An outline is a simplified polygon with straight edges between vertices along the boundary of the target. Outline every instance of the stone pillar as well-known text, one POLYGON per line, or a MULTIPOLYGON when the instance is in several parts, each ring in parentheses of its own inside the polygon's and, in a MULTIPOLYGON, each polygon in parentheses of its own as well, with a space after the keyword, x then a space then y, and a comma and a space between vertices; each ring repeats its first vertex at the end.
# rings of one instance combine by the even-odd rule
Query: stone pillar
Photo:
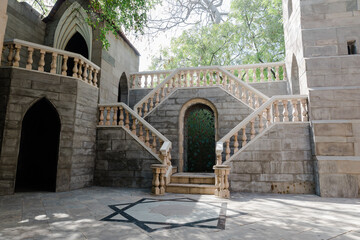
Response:
POLYGON ((7 6, 8 0, 2 0, 0 4, 0 60, 1 58, 2 50, 4 37, 5 35, 5 31, 7 23, 7 13, 6 15, 7 10, 7 6))

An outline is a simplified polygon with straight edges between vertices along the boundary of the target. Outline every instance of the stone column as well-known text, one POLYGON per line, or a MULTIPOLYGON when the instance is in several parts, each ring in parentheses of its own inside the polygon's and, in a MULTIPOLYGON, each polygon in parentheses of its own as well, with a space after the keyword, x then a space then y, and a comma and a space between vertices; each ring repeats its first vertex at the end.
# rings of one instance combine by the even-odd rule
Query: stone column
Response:
POLYGON ((7 10, 7 6, 8 0, 2 0, 0 4, 0 60, 1 58, 2 50, 5 33, 5 31, 7 23, 7 13, 6 15, 7 10))

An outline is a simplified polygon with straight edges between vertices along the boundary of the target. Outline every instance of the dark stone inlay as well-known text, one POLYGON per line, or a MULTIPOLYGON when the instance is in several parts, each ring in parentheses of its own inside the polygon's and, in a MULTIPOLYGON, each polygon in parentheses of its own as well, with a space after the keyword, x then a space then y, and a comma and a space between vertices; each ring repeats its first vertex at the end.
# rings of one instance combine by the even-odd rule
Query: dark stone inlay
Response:
POLYGON ((107 205, 115 212, 99 221, 122 222, 133 223, 142 229, 148 232, 154 232, 160 230, 171 229, 181 227, 193 227, 214 229, 218 229, 225 230, 226 218, 231 218, 247 214, 245 213, 230 209, 227 209, 227 203, 222 203, 220 207, 213 203, 200 201, 189 198, 162 199, 161 199, 144 198, 132 203, 127 203, 111 205, 107 205), (143 204, 157 202, 167 202, 197 202, 202 203, 207 205, 211 208, 220 208, 220 212, 219 217, 184 223, 170 223, 166 222, 146 221, 141 221, 127 213, 125 211, 139 204, 143 204), (119 215, 127 219, 127 220, 112 219, 118 215, 119 215), (214 221, 218 221, 216 226, 210 225, 205 224, 214 221), (227 211, 237 213, 231 216, 226 216, 227 211), (159 228, 152 228, 147 225, 159 225, 159 228))

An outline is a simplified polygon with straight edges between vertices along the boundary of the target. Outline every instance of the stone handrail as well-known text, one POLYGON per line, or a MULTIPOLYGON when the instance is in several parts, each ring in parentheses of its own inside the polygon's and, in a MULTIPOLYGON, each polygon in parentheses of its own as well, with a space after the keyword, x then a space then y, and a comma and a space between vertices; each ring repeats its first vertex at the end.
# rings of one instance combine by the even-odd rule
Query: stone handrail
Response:
POLYGON ((233 129, 230 132, 217 142, 216 147, 217 165, 223 165, 223 160, 227 161, 225 163, 230 161, 232 156, 233 156, 258 135, 273 124, 279 122, 308 122, 308 111, 307 96, 301 95, 285 95, 283 96, 274 96, 246 118, 233 129), (224 144, 225 142, 225 155, 222 154, 224 144))
POLYGON ((70 76, 82 80, 89 84, 98 87, 98 76, 100 69, 100 67, 96 65, 81 55, 72 52, 66 51, 26 41, 15 39, 11 40, 5 40, 3 49, 8 48, 7 59, 7 65, 9 66, 26 68, 28 70, 33 70, 33 66, 34 58, 33 60, 34 53, 38 52, 40 56, 37 65, 37 71, 44 72, 45 70, 45 66, 49 67, 49 73, 53 74, 57 74, 65 76, 68 76, 67 70, 69 69, 67 64, 69 59, 72 59, 74 63, 74 66, 71 72, 70 76), (20 63, 21 57, 21 50, 26 48, 26 65, 22 67, 20 63), (46 61, 49 60, 45 57, 46 53, 51 55, 51 61, 46 61))
POLYGON ((267 96, 262 93, 241 80, 226 70, 220 67, 201 67, 197 68, 188 68, 178 69, 174 71, 163 81, 158 85, 133 107, 141 117, 145 117, 175 90, 179 88, 213 87, 220 87, 239 99, 252 108, 256 109, 269 99, 267 96))
MULTIPOLYGON (((287 80, 286 74, 285 63, 283 62, 277 62, 273 63, 250 64, 246 65, 224 66, 214 66, 210 67, 212 68, 220 67, 229 71, 234 75, 240 79, 248 83, 251 82, 257 82, 276 81, 287 80)), ((167 70, 163 71, 151 71, 131 73, 130 75, 131 81, 130 88, 135 89, 140 89, 153 88, 157 86, 169 76, 174 70, 167 70)))

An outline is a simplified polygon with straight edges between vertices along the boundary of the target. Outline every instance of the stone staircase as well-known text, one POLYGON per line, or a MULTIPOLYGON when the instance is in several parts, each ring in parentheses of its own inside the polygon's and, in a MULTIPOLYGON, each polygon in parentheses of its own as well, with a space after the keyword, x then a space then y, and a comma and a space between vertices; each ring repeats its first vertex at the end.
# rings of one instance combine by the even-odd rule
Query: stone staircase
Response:
POLYGON ((177 173, 172 175, 170 182, 166 187, 166 192, 171 193, 194 194, 206 194, 213 195, 215 190, 215 173, 192 173, 184 172, 182 173, 177 173))

